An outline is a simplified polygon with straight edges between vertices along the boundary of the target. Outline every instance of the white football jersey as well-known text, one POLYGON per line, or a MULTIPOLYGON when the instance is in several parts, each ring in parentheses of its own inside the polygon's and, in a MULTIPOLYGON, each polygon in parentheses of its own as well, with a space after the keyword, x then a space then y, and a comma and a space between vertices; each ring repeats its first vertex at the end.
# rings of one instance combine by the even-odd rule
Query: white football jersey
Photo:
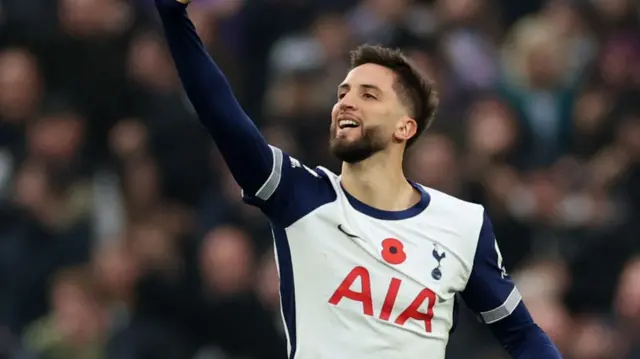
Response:
POLYGON ((349 359, 358 358, 403 359, 420 358, 443 359, 450 332, 454 326, 457 294, 487 323, 494 323, 511 315, 521 303, 520 295, 504 269, 501 256, 488 219, 482 206, 464 201, 435 190, 411 183, 422 195, 419 203, 407 210, 390 212, 372 208, 349 195, 340 185, 340 177, 321 167, 310 169, 272 146, 274 162, 272 174, 257 193, 244 196, 246 202, 260 207, 272 222, 280 278, 282 313, 286 329, 290 359, 349 359))

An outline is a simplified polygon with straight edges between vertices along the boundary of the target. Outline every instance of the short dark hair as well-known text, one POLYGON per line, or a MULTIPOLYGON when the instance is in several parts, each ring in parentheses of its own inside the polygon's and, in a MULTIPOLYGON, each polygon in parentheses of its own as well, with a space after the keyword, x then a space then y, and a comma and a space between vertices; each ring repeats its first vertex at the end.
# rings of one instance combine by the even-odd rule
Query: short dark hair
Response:
POLYGON ((416 121, 418 126, 416 135, 411 138, 407 141, 407 147, 414 143, 417 138, 431 125, 434 120, 439 101, 437 92, 433 86, 433 82, 421 73, 413 63, 398 49, 394 49, 376 45, 365 44, 352 51, 350 55, 350 68, 352 69, 365 64, 371 63, 385 67, 393 71, 396 76, 396 84, 394 87, 401 101, 409 110, 410 115, 416 121))

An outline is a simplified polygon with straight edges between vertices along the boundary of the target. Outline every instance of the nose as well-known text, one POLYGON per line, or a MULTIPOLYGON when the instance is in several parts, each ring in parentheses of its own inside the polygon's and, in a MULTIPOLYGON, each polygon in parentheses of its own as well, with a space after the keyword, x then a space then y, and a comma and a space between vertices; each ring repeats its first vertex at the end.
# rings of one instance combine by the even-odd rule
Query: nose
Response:
POLYGON ((351 97, 347 93, 339 102, 339 109, 341 112, 346 111, 352 111, 356 109, 355 103, 351 97))

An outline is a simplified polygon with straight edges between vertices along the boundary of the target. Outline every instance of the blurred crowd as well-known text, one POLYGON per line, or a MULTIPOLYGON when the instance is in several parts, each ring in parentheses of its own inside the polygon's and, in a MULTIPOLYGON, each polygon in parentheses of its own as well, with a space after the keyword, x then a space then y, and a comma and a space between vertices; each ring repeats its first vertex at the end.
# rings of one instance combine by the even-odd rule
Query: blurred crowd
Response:
MULTIPOLYGON (((569 359, 640 359, 640 101, 640 6, 630 0, 194 0, 189 12, 213 58, 225 72, 243 106, 271 142, 312 166, 321 164, 337 172, 340 166, 327 151, 329 110, 335 100, 336 86, 346 73, 349 49, 366 42, 402 48, 437 84, 442 103, 434 125, 407 155, 406 173, 413 180, 485 206, 493 218, 496 235, 507 265, 535 319, 569 359)), ((239 190, 182 92, 151 0, 0 0, 0 359, 274 359, 286 357, 284 332, 280 323, 278 280, 268 223, 259 211, 242 203, 239 190)), ((499 359, 505 355, 474 315, 463 310, 449 346, 449 359, 499 359)))

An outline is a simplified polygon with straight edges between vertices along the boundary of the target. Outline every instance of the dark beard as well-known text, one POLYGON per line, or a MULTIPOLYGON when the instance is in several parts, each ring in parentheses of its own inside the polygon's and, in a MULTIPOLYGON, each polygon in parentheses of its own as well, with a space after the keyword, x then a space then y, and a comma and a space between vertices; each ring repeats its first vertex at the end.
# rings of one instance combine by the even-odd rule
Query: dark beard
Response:
POLYGON ((358 140, 351 142, 346 141, 335 137, 335 131, 332 125, 331 131, 330 146, 330 152, 340 160, 351 164, 360 162, 370 157, 385 148, 384 144, 375 128, 365 128, 362 135, 358 140))

